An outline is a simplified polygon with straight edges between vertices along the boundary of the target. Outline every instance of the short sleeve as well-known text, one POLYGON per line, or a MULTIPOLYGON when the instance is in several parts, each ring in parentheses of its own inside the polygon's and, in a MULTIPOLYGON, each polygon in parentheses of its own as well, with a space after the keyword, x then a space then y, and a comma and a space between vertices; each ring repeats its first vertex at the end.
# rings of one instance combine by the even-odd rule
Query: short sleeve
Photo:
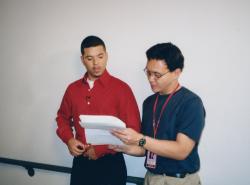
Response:
POLYGON ((202 102, 200 98, 199 97, 195 97, 185 102, 181 109, 179 114, 177 115, 178 123, 177 128, 177 132, 183 133, 196 142, 200 142, 199 141, 205 122, 205 110, 202 102))

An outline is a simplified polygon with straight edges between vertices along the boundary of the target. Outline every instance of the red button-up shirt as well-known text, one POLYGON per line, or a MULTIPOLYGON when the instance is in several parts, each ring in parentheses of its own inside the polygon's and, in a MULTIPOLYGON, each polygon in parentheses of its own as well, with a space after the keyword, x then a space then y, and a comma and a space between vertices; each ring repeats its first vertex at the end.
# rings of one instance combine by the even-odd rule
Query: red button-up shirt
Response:
MULTIPOLYGON (((94 81, 94 86, 91 90, 87 81, 87 74, 85 74, 83 78, 76 81, 69 85, 65 93, 60 107, 58 111, 56 120, 58 126, 57 131, 57 135, 67 144, 68 140, 74 137, 72 126, 75 130, 75 137, 86 145, 86 142, 84 128, 81 127, 79 123, 80 120, 79 115, 85 114, 86 115, 111 115, 116 117, 120 119, 125 122, 127 127, 135 129, 136 131, 140 131, 140 117, 138 107, 134 96, 130 87, 124 82, 112 76, 105 70, 104 74, 98 79, 94 81)), ((97 158, 109 153, 113 153, 115 152, 107 148, 107 145, 98 145, 94 146, 94 147, 97 158)))

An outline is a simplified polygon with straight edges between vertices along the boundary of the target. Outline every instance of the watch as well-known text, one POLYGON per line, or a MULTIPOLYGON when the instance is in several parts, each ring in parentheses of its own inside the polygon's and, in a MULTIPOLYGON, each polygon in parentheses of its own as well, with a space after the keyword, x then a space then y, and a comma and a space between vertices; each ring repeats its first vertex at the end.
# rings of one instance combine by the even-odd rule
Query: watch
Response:
POLYGON ((139 144, 137 144, 141 147, 142 147, 146 144, 146 140, 144 135, 139 141, 139 144))

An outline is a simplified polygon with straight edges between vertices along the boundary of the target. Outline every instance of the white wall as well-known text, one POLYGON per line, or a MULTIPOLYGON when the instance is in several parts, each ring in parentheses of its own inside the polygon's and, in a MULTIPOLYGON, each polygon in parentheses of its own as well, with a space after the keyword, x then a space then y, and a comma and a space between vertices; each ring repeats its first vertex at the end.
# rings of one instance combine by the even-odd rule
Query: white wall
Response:
MULTIPOLYGON (((206 125, 200 146, 201 166, 200 174, 204 185, 238 184, 243 185, 250 185, 250 162, 247 156, 250 156, 250 138, 249 134, 250 124, 250 102, 248 98, 250 91, 249 74, 250 64, 249 60, 250 46, 250 2, 241 0, 227 1, 170 1, 162 0, 134 1, 121 1, 109 0, 103 1, 91 0, 87 1, 45 0, 0 0, 0 85, 1 89, 0 98, 0 157, 6 157, 58 165, 71 166, 71 158, 65 146, 55 135, 56 124, 54 119, 66 86, 71 82, 81 77, 84 71, 79 59, 80 53, 79 49, 81 41, 85 36, 92 34, 100 36, 106 43, 109 54, 109 61, 108 68, 111 73, 127 82, 132 87, 140 108, 144 99, 152 93, 142 71, 146 62, 145 51, 151 46, 159 42, 171 41, 181 48, 185 57, 185 67, 181 80, 182 84, 199 94, 203 99, 207 112, 206 125)), ((58 184, 65 185, 69 183, 69 175, 38 170, 33 178, 28 177, 24 168, 0 164, 0 185, 58 184)), ((138 176, 144 176, 143 158, 126 157, 129 175, 138 176)))

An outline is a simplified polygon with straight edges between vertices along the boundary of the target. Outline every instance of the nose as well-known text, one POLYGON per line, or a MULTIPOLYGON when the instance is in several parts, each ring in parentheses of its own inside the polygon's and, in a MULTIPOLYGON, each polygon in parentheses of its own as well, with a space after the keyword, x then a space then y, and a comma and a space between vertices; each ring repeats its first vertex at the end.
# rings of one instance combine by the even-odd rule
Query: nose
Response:
POLYGON ((149 82, 155 81, 155 76, 153 74, 149 74, 151 75, 148 75, 148 78, 149 82))
POLYGON ((97 65, 98 62, 96 58, 93 58, 93 64, 96 65, 97 65))

